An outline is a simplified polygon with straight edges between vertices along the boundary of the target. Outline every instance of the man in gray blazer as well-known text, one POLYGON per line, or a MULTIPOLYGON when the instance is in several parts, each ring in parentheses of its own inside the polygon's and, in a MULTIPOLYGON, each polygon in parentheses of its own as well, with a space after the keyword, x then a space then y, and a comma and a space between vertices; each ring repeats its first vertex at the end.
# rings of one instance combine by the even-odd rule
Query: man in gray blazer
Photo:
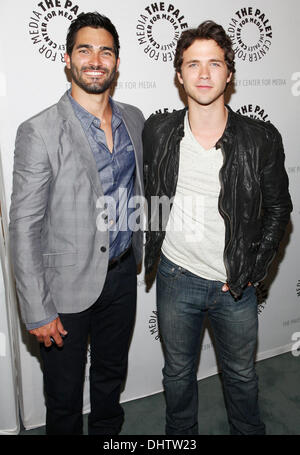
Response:
POLYGON ((126 375, 129 343, 134 323, 136 303, 136 270, 142 258, 142 233, 140 212, 131 202, 143 197, 141 135, 144 119, 142 113, 134 106, 115 102, 109 95, 119 64, 119 38, 115 28, 108 18, 97 13, 82 13, 71 23, 68 33, 65 60, 72 77, 72 86, 56 104, 23 123, 18 129, 16 141, 12 200, 10 214, 10 229, 12 253, 18 295, 22 316, 27 328, 41 344, 47 410, 46 427, 48 434, 82 434, 82 401, 88 337, 91 349, 89 434, 119 434, 125 413, 119 403, 121 385, 126 375))

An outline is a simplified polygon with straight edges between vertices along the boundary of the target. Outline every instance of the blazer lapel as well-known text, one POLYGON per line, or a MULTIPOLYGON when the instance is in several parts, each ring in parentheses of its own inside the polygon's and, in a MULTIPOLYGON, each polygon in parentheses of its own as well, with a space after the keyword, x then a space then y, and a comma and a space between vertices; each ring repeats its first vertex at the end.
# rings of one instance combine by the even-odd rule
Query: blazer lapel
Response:
POLYGON ((99 198, 104 195, 98 172, 94 156, 88 141, 80 122, 74 112, 71 104, 68 98, 67 91, 58 102, 58 110, 65 120, 66 133, 70 139, 71 145, 80 163, 86 171, 95 192, 99 198))
POLYGON ((136 163, 136 179, 138 184, 138 188, 143 188, 143 182, 141 174, 142 164, 142 158, 141 154, 137 152, 141 147, 141 137, 136 134, 137 129, 133 118, 127 114, 126 110, 120 103, 116 103, 122 112, 122 117, 128 133, 130 137, 131 141, 133 145, 136 163))

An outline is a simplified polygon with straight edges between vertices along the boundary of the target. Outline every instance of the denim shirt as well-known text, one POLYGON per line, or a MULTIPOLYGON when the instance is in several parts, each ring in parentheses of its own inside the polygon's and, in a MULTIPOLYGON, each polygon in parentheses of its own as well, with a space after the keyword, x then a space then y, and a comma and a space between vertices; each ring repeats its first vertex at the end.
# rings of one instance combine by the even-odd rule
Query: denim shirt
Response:
POLYGON ((128 219, 131 213, 134 209, 128 207, 128 202, 133 195, 135 168, 135 159, 133 146, 119 110, 117 106, 111 98, 109 100, 112 110, 112 119, 111 123, 113 139, 113 150, 111 154, 107 145, 105 133, 101 128, 101 121, 96 117, 87 111, 73 99, 69 90, 68 94, 75 114, 80 121, 89 142, 94 157, 105 198, 107 202, 109 239, 109 259, 119 256, 124 250, 130 246, 132 233, 128 226, 128 219))

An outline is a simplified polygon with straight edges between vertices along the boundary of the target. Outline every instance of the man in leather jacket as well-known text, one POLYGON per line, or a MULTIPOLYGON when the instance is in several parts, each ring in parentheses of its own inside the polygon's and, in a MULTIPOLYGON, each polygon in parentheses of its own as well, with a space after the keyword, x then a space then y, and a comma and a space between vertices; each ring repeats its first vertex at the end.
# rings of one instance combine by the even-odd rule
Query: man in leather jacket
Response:
POLYGON ((292 207, 288 186, 288 179, 284 166, 284 155, 281 136, 273 125, 237 114, 224 104, 224 92, 235 70, 232 43, 222 27, 211 21, 206 21, 197 28, 184 31, 178 42, 174 63, 178 79, 187 94, 188 108, 170 113, 152 115, 147 121, 143 132, 145 193, 148 206, 148 223, 146 235, 145 267, 147 275, 155 276, 157 264, 157 301, 159 325, 165 359, 163 379, 167 405, 166 434, 198 434, 197 363, 204 317, 207 313, 213 332, 222 376, 227 411, 231 434, 265 434, 265 426, 260 417, 258 403, 258 386, 254 363, 258 327, 256 286, 266 275, 284 233, 292 207))

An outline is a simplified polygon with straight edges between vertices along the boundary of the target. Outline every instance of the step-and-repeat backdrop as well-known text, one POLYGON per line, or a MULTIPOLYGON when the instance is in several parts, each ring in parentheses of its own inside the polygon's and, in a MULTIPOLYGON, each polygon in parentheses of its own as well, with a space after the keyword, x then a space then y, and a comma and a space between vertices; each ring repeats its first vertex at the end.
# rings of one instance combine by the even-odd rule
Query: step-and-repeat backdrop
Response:
POLYGON ((0 434, 13 434, 19 432, 19 414, 18 391, 16 370, 17 364, 16 352, 19 350, 14 348, 18 343, 16 315, 15 295, 9 257, 7 253, 7 223, 5 193, 3 182, 3 175, 1 163, 1 148, 0 150, 0 434))
MULTIPOLYGON (((142 0, 117 1, 81 0, 24 0, 20 2, 0 1, 0 135, 6 204, 9 209, 12 180, 14 142, 17 126, 23 121, 57 101, 69 85, 66 77, 64 59, 66 32, 71 20, 81 12, 98 11, 110 17, 119 32, 121 45, 121 63, 114 93, 115 99, 137 105, 147 118, 153 112, 171 111, 184 106, 184 99, 178 88, 173 67, 174 50, 181 32, 209 18, 221 23, 232 39, 236 57, 236 74, 227 94, 227 101, 233 109, 249 116, 273 123, 282 133, 286 154, 286 162, 294 208, 292 218, 278 256, 265 283, 258 309, 260 325, 257 360, 291 350, 295 356, 300 337, 300 279, 299 256, 299 193, 300 171, 299 145, 300 91, 300 58, 299 53, 300 31, 300 4, 298 0, 244 0, 213 0, 206 2, 195 0, 154 1, 142 0)), ((155 282, 149 293, 145 289, 143 270, 138 279, 138 308, 135 329, 130 349, 128 376, 122 396, 122 402, 152 394, 162 390, 162 369, 163 361, 158 329, 155 296, 155 282)), ((37 344, 21 327, 16 316, 18 331, 15 352, 8 365, 15 365, 21 415, 26 429, 45 424, 45 411, 41 369, 37 344)), ((204 334, 198 376, 202 378, 217 373, 217 368, 212 339, 208 327, 204 334)), ((13 431, 14 426, 3 421, 3 416, 13 414, 8 410, 15 405, 7 401, 1 371, 0 396, 1 431, 13 431)), ((89 409, 88 355, 85 388, 85 411, 89 409)), ((2 356, 12 355, 0 344, 0 364, 2 370, 2 356)), ((1 308, 8 304, 4 293, 1 289, 1 308)), ((1 328, 0 342, 7 339, 6 330, 1 328)))

